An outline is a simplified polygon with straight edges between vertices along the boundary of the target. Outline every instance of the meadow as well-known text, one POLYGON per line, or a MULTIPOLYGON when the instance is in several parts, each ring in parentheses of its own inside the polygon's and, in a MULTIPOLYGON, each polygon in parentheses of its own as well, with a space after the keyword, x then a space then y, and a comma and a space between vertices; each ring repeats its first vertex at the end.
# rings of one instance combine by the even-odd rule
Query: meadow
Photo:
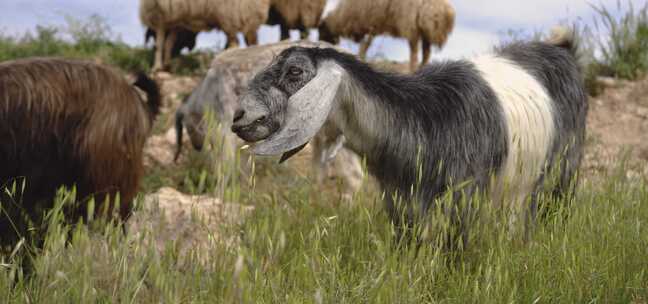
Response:
MULTIPOLYGON (((449 252, 431 242, 422 244, 396 239, 396 233, 382 207, 381 194, 371 178, 366 178, 362 188, 349 202, 340 199, 334 186, 322 192, 300 165, 278 166, 275 159, 257 159, 252 176, 239 174, 238 164, 213 164, 220 150, 216 148, 209 153, 191 152, 178 168, 148 168, 137 203, 141 209, 145 195, 167 185, 186 193, 214 195, 255 209, 239 222, 225 224, 217 231, 208 231, 207 245, 181 254, 176 242, 168 242, 162 251, 147 239, 147 234, 156 235, 155 229, 135 236, 113 225, 62 225, 61 207, 74 201, 74 191, 60 191, 57 206, 48 216, 48 230, 42 250, 25 241, 0 256, 0 302, 5 303, 637 303, 648 303, 648 185, 645 156, 628 161, 630 152, 618 155, 609 163, 582 171, 575 201, 543 201, 552 210, 538 222, 528 243, 510 239, 500 213, 485 199, 475 199, 480 215, 470 231, 470 246, 461 252, 449 252)), ((0 36, 0 61, 30 56, 60 56, 90 58, 127 70, 150 68, 151 51, 116 42, 100 19, 70 21, 66 29, 40 28, 36 33, 20 37, 0 36)), ((599 26, 609 30, 607 36, 583 36, 584 52, 592 55, 585 69, 591 94, 601 94, 605 89, 598 84, 597 77, 604 76, 635 81, 643 79, 648 68, 648 8, 634 8, 618 19, 611 17, 604 8, 595 7, 599 12, 599 26)), ((201 74, 211 53, 191 53, 175 65, 174 74, 201 74)), ((441 231, 448 228, 441 216, 432 213, 429 219, 441 231)), ((158 120, 158 134, 169 126, 171 113, 158 120)), ((590 135, 587 148, 592 156, 598 140, 590 135)), ((20 191, 20 186, 6 185, 9 192, 20 191)))

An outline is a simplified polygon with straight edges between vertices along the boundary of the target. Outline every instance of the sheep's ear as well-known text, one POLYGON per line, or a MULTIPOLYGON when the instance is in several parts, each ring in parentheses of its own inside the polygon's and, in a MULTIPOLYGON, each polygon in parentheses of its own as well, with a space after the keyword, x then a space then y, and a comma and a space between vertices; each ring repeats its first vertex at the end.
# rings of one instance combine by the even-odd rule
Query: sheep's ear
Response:
MULTIPOLYGON (((342 78, 342 72, 340 67, 333 63, 324 63, 320 67, 316 76, 302 88, 289 98, 286 111, 284 123, 278 131, 267 139, 255 145, 253 152, 259 155, 274 155, 294 150, 303 146, 318 132, 325 122, 333 106, 342 78)), ((288 158, 284 155, 284 160, 288 158)))

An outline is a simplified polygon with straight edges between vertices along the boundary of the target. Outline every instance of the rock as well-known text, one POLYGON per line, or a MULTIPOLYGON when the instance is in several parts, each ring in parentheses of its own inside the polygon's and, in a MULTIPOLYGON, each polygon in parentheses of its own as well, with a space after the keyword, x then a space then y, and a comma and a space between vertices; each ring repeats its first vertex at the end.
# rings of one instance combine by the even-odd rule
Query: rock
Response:
MULTIPOLYGON (((144 163, 145 167, 150 167, 154 165, 165 166, 169 166, 175 164, 174 159, 176 148, 176 136, 174 128, 169 128, 164 134, 154 135, 148 138, 144 148, 144 163)), ((188 134, 184 130, 183 139, 183 146, 190 146, 188 134)), ((180 162, 183 156, 181 153, 179 160, 180 162)))
MULTIPOLYGON (((127 225, 128 233, 136 237, 143 237, 146 242, 153 242, 158 252, 162 253, 168 244, 174 243, 180 259, 184 257, 191 251, 205 254, 217 243, 229 246, 235 245, 238 241, 237 236, 226 232, 230 228, 241 223, 248 214, 253 211, 255 207, 231 203, 224 203, 220 199, 203 195, 189 195, 181 193, 172 188, 165 187, 152 194, 146 195, 142 209, 135 212, 128 221, 127 225)), ((206 260, 209 256, 199 256, 206 260)))

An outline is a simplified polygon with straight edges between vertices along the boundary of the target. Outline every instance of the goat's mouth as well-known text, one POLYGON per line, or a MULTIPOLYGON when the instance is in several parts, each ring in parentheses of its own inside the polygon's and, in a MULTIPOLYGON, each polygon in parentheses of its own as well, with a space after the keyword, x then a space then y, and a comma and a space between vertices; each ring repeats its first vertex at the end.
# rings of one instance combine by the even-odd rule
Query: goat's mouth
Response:
MULTIPOLYGON (((243 127, 233 127, 232 130, 238 137, 244 140, 247 144, 242 149, 247 149, 251 147, 254 151, 254 147, 259 144, 262 144, 267 141, 271 141, 273 138, 271 136, 276 134, 279 128, 277 125, 277 127, 260 125, 253 125, 255 124, 243 127), (273 133, 268 131, 273 130, 273 133)), ((307 142, 297 147, 284 152, 281 157, 279 163, 282 163, 290 158, 296 154, 304 148, 307 144, 307 142)))
POLYGON ((249 125, 245 126, 232 126, 232 130, 237 136, 243 140, 248 143, 254 143, 265 140, 272 136, 279 128, 278 124, 274 123, 267 121, 269 122, 257 123, 253 123, 249 125))

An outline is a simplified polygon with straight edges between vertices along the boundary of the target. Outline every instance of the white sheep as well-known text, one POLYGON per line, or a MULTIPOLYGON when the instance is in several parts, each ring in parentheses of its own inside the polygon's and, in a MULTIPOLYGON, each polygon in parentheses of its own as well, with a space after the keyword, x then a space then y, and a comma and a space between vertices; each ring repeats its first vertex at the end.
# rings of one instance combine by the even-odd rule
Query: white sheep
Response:
POLYGON ((261 25, 266 23, 270 5, 270 0, 169 0, 140 0, 140 18, 142 23, 156 32, 156 46, 157 46, 153 70, 159 70, 164 68, 170 58, 171 52, 177 33, 168 29, 183 28, 197 33, 201 31, 208 31, 215 28, 222 30, 227 36, 227 48, 239 46, 236 35, 239 31, 244 34, 247 45, 257 44, 257 30, 261 25))
POLYGON ((337 6, 324 17, 319 27, 320 39, 332 43, 337 43, 340 36, 350 38, 357 42, 363 40, 359 56, 364 59, 374 35, 386 34, 407 39, 410 47, 410 70, 415 71, 418 64, 419 41, 422 42, 423 57, 420 65, 424 65, 429 61, 431 49, 433 45, 439 48, 443 47, 454 27, 455 17, 455 10, 447 0, 339 0, 337 6))

